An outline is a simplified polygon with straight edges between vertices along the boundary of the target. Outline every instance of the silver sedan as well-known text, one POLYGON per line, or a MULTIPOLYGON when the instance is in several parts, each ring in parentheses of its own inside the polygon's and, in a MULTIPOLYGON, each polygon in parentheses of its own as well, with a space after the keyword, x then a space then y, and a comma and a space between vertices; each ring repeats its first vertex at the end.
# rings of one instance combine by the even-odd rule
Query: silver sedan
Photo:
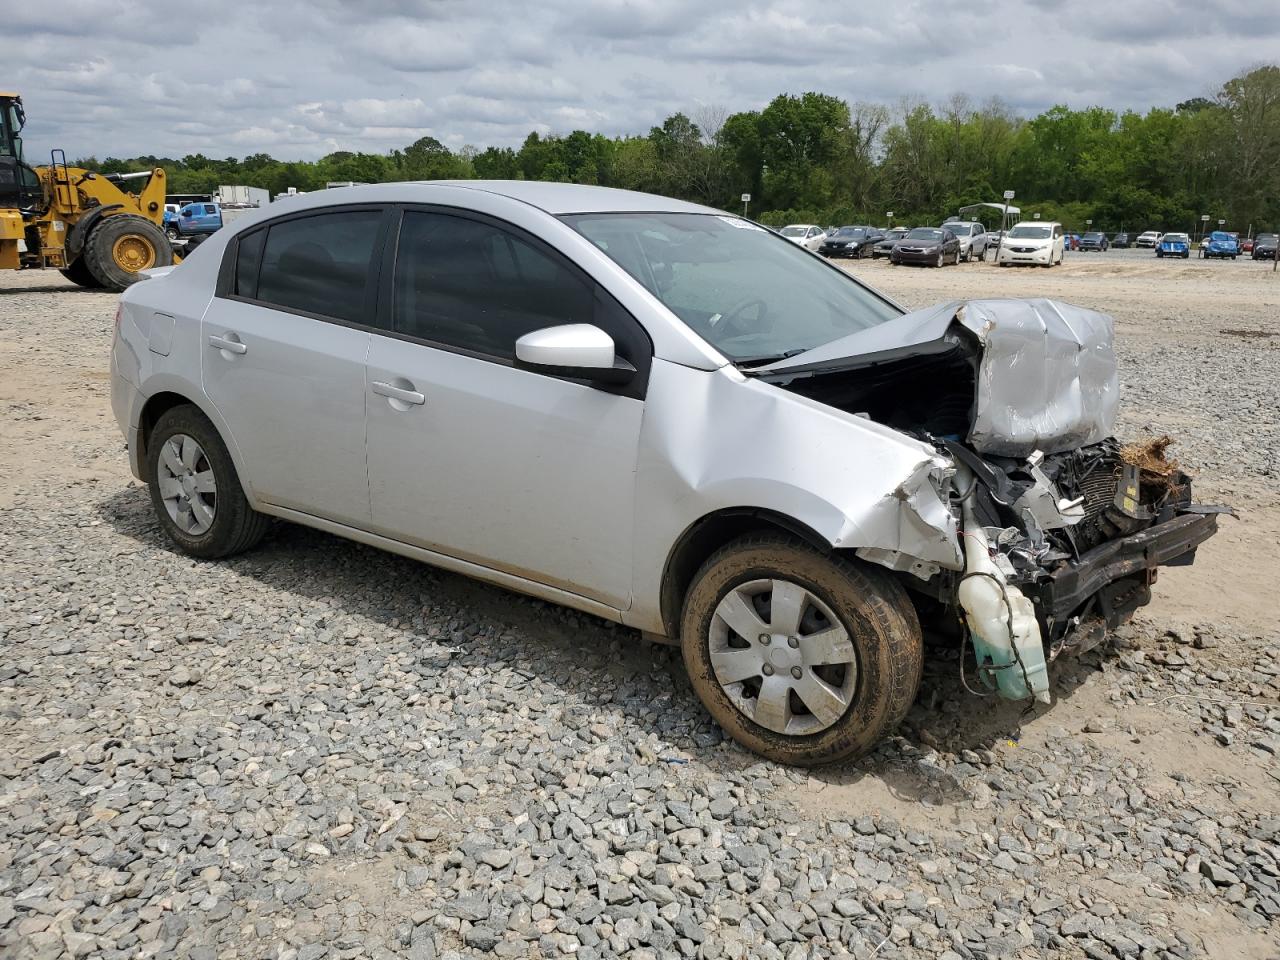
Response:
POLYGON ((1044 659, 1109 579, 1094 576, 1090 593, 1054 595, 1026 544, 1058 544, 1051 522, 1076 489, 997 481, 985 453, 1047 456, 1055 478, 1074 477, 1052 457, 1107 459, 1110 409, 1045 406, 1045 397, 1114 396, 1107 322, 1083 311, 1060 311, 1071 331, 1097 332, 1074 390, 1045 383, 1045 350, 1062 357, 1060 328, 1008 350, 1034 368, 1038 388, 1021 395, 1016 376, 973 377, 981 352, 1018 327, 1010 300, 912 317, 821 258, 745 219, 680 201, 601 188, 545 183, 460 182, 380 185, 328 191, 271 204, 215 234, 179 266, 156 271, 122 295, 112 353, 112 400, 135 474, 148 484, 160 527, 193 557, 220 558, 253 547, 274 517, 307 525, 608 618, 682 647, 692 686, 719 723, 746 747, 780 761, 813 765, 865 752, 902 718, 916 694, 923 654, 919 615, 964 610, 983 658, 974 667, 1006 696, 1045 698, 1044 659), (1029 505, 988 545, 991 484, 1029 505), (1062 618, 1037 620, 1022 589, 1065 608, 1062 618))

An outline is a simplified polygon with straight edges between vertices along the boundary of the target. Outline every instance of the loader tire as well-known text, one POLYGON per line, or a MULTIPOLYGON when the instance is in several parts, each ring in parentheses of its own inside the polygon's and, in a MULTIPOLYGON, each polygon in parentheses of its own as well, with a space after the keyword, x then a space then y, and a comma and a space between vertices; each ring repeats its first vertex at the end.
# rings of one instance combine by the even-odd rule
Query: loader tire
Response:
POLYGON ((102 285, 88 268, 85 258, 82 256, 71 263, 70 267, 60 270, 61 274, 69 280, 82 287, 90 289, 99 289, 102 285))
POLYGON ((150 268, 168 266, 173 263, 172 247, 168 239, 157 225, 143 217, 129 214, 118 214, 104 217, 94 228, 86 240, 82 257, 92 275, 106 288, 121 291, 142 278, 140 271, 150 268))

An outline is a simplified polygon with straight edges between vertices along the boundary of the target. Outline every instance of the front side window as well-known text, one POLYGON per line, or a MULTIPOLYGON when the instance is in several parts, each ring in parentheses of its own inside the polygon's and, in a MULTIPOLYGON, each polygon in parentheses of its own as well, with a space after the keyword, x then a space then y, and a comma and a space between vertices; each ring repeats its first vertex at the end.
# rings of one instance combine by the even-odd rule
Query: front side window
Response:
POLYGON ((901 312, 847 275, 770 232, 739 218, 714 214, 662 213, 607 213, 571 215, 562 218, 624 269, 684 323, 730 359, 743 364, 791 356, 897 317, 901 312))
POLYGON ((397 332, 509 361, 513 357, 515 341, 528 332, 562 324, 597 322, 595 286, 560 260, 510 232, 492 224, 444 214, 410 211, 404 214, 397 253, 393 300, 393 327, 397 332))
POLYGON ((255 299, 271 305, 351 322, 365 322, 365 301, 381 215, 376 209, 315 215, 271 224, 267 231, 255 299))

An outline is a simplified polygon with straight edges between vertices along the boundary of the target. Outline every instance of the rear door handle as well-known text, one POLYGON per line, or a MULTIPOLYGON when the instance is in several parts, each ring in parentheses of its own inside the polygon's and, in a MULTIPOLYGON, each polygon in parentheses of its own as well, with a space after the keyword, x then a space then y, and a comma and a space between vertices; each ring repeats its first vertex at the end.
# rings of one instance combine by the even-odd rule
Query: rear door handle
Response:
POLYGON ((400 387, 384 381, 371 381, 371 389, 376 394, 405 404, 418 405, 423 405, 426 399, 424 394, 411 388, 400 387))
POLYGON ((229 333, 224 336, 211 335, 208 342, 211 347, 234 354, 241 355, 246 354, 248 347, 233 333, 229 333))

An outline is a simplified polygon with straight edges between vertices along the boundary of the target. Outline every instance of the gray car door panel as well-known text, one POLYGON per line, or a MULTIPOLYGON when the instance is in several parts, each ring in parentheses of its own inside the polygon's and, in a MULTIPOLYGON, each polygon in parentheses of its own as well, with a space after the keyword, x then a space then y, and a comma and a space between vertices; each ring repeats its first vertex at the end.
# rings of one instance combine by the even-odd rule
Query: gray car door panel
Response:
POLYGON ((245 464, 246 480, 260 501, 355 525, 367 525, 370 516, 364 444, 366 386, 364 365, 371 337, 367 331, 241 301, 215 297, 200 324, 203 388, 234 436, 245 464))

